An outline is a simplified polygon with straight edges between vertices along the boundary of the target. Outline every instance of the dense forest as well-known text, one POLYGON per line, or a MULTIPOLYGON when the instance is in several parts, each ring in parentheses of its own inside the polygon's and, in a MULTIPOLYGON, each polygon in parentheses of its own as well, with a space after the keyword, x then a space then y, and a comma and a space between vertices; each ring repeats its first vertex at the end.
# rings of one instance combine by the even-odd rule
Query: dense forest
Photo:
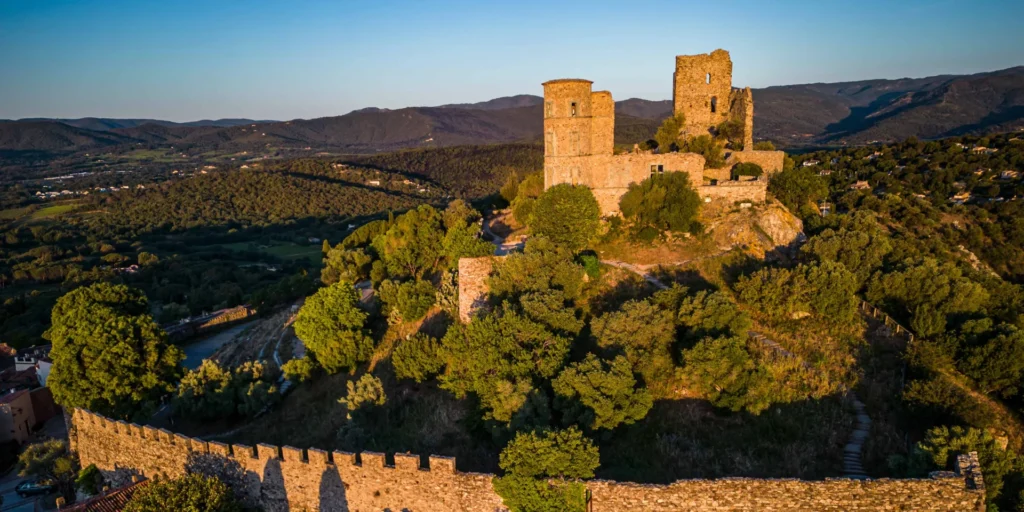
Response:
POLYGON ((125 282, 144 289, 152 301, 156 317, 162 321, 246 303, 270 305, 299 296, 293 292, 316 279, 321 259, 320 240, 336 241, 364 221, 425 204, 443 204, 455 196, 479 198, 492 194, 510 174, 524 174, 540 167, 540 153, 534 145, 511 145, 436 149, 377 156, 366 164, 328 159, 268 160, 256 168, 225 170, 219 168, 178 175, 163 171, 139 175, 114 173, 83 178, 85 186, 110 187, 111 192, 78 196, 70 200, 42 202, 26 193, 21 186, 7 186, 0 226, 0 282, 3 304, 0 320, 4 341, 17 347, 44 342, 39 336, 49 324, 49 311, 59 294, 95 281, 125 282), (459 172, 472 173, 473 180, 458 180, 459 172))

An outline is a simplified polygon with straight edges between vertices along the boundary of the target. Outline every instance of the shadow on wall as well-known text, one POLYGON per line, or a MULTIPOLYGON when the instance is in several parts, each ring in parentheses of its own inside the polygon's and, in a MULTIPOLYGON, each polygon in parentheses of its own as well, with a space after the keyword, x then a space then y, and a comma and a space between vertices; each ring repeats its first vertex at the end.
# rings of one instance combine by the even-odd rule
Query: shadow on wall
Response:
POLYGON ((260 502, 263 508, 267 512, 286 512, 290 511, 283 474, 281 468, 281 460, 278 458, 272 458, 267 461, 263 471, 262 485, 260 487, 260 502))
POLYGON ((349 510, 346 497, 346 489, 344 484, 336 467, 332 465, 325 468, 320 480, 319 491, 319 511, 324 512, 346 512, 349 510))

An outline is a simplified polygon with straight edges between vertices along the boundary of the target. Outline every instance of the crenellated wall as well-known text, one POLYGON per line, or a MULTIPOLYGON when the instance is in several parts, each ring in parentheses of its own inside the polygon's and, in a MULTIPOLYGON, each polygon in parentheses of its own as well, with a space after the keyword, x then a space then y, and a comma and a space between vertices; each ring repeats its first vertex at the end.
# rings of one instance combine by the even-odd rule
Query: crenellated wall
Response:
MULTIPOLYGON (((493 475, 456 471, 454 458, 395 454, 393 467, 386 464, 385 454, 336 452, 261 444, 255 447, 203 441, 162 430, 108 419, 83 410, 74 410, 72 416, 71 443, 84 465, 95 464, 114 485, 126 484, 134 474, 150 478, 173 477, 202 468, 204 472, 217 474, 240 489, 245 499, 269 511, 390 511, 428 512, 467 511, 494 512, 506 510, 490 485, 493 475)), ((661 511, 838 511, 912 510, 921 512, 984 511, 984 485, 976 455, 970 454, 959 458, 957 472, 937 472, 927 479, 891 480, 830 479, 822 481, 738 478, 711 480, 683 480, 667 485, 647 485, 597 480, 588 482, 594 512, 661 511)))

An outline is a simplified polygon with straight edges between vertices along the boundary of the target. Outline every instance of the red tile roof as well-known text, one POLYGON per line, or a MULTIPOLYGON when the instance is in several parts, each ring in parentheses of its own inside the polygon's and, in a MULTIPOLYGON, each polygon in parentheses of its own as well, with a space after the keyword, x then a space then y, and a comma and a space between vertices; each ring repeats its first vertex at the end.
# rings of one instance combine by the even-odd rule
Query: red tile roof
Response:
POLYGON ((137 490, 148 483, 147 479, 131 485, 110 491, 103 495, 92 498, 90 500, 61 509, 62 512, 121 512, 137 490))

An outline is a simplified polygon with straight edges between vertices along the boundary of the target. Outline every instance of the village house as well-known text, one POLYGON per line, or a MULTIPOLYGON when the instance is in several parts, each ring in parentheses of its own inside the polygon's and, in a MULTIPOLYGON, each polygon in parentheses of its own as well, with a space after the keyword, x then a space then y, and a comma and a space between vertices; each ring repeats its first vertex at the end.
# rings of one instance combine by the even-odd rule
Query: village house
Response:
POLYGON ((1000 173, 1000 179, 1005 180, 1015 180, 1020 176, 1020 172, 1015 170, 1005 170, 1000 173))
POLYGON ((818 165, 821 163, 819 160, 807 160, 802 163, 803 168, 804 167, 810 167, 818 165))
POLYGON ((849 188, 851 190, 871 190, 872 188, 868 181, 860 180, 850 185, 849 188))

